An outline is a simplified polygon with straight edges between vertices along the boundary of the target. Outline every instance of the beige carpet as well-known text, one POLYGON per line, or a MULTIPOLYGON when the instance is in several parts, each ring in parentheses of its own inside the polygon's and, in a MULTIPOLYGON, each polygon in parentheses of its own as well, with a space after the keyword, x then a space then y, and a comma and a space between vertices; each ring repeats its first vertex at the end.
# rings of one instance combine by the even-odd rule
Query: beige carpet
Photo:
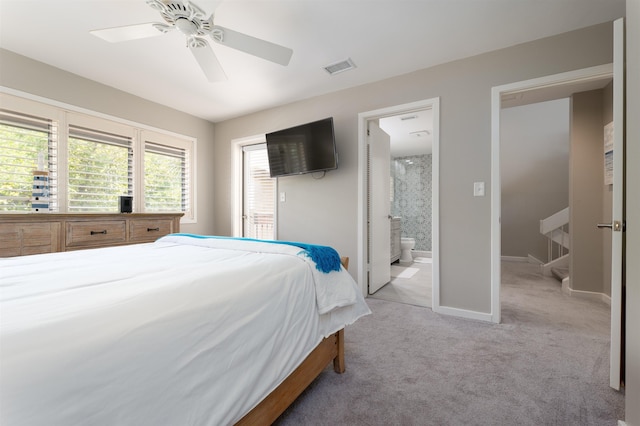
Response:
POLYGON ((345 330, 346 373, 337 375, 329 365, 275 424, 279 426, 385 426, 389 425, 426 426, 617 426, 617 419, 624 419, 624 394, 609 388, 609 307, 602 302, 572 297, 563 294, 557 279, 540 277, 537 266, 521 263, 503 266, 503 283, 501 291, 503 323, 493 324, 435 314, 430 309, 367 298, 373 314, 357 321, 345 330))

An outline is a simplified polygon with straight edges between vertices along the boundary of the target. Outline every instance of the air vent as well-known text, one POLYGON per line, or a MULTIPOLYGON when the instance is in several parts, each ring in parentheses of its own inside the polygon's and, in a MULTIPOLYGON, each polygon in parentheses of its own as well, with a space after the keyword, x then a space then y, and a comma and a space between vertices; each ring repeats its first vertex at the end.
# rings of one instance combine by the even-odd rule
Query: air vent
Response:
POLYGON ((356 66, 350 58, 330 65, 324 67, 325 71, 327 71, 330 75, 334 75, 342 72, 350 70, 356 67, 356 66))
POLYGON ((431 134, 429 130, 418 130, 420 131, 415 131, 408 133, 411 135, 417 137, 425 137, 431 134))

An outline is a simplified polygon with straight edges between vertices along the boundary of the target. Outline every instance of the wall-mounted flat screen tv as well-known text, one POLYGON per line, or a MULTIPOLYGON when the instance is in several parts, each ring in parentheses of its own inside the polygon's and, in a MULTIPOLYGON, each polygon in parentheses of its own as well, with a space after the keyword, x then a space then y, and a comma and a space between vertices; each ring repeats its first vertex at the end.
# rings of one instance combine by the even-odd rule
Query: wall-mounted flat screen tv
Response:
POLYGON ((333 117, 324 119, 266 134, 267 150, 271 177, 277 177, 318 172, 337 169, 338 165, 338 160, 335 141, 333 117))

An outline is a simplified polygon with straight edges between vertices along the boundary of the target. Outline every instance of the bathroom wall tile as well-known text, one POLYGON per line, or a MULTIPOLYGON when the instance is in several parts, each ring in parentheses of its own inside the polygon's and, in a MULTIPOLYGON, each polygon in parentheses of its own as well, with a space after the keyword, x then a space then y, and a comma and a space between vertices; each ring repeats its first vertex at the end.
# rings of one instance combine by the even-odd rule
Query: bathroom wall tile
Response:
POLYGON ((432 215, 431 207, 432 203, 432 155, 427 155, 416 156, 398 157, 391 160, 391 172, 394 188, 391 204, 391 211, 393 216, 398 216, 402 218, 402 236, 416 238, 415 250, 432 251, 432 235, 431 231, 432 215))

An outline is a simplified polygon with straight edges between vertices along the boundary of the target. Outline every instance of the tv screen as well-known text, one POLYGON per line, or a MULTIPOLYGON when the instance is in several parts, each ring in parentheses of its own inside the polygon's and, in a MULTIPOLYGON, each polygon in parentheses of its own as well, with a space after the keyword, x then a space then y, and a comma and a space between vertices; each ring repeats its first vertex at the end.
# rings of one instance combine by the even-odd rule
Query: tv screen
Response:
POLYGON ((333 117, 274 132, 266 134, 267 150, 271 177, 277 177, 324 171, 336 169, 338 165, 334 134, 333 117))

